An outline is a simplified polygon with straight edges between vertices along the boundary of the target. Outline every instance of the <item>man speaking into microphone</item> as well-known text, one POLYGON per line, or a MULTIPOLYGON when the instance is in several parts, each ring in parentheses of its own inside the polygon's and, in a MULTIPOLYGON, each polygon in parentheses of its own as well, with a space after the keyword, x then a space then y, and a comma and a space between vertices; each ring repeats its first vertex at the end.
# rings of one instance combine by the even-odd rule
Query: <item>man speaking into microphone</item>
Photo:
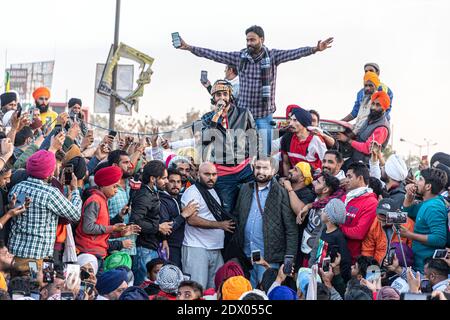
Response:
POLYGON ((202 161, 208 161, 214 163, 216 167, 218 178, 215 188, 218 194, 221 199, 223 208, 226 213, 231 214, 233 211, 239 190, 241 184, 253 181, 253 172, 250 166, 250 161, 252 157, 257 156, 261 143, 258 138, 255 121, 249 109, 236 107, 232 94, 232 86, 227 80, 219 80, 214 83, 211 92, 211 103, 213 107, 213 111, 209 112, 202 116, 201 122, 202 140, 202 161))

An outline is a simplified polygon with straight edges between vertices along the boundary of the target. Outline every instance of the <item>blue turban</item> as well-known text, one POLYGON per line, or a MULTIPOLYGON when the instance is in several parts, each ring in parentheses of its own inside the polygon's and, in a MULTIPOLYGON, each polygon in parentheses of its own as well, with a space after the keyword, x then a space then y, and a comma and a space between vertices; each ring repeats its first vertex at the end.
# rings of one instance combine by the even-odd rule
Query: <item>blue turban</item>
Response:
POLYGON ((309 111, 306 110, 301 108, 296 108, 292 110, 292 113, 300 124, 304 127, 306 128, 312 125, 312 117, 309 111))
POLYGON ((96 287, 99 294, 102 295, 108 294, 116 290, 123 282, 127 282, 128 276, 127 271, 114 269, 103 273, 97 276, 97 282, 96 287))
POLYGON ((290 288, 286 286, 277 286, 271 291, 270 292, 268 296, 270 301, 271 300, 297 300, 297 295, 295 291, 290 288))

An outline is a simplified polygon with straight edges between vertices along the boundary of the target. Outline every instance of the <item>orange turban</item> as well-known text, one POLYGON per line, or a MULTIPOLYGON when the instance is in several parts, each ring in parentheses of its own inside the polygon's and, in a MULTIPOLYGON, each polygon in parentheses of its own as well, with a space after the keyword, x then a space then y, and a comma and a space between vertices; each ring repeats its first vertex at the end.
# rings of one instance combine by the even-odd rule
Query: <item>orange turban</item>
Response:
POLYGON ((252 290, 252 287, 250 283, 247 279, 242 276, 236 276, 228 279, 223 283, 222 290, 222 296, 223 300, 238 300, 241 296, 244 293, 252 290))
POLYGON ((385 112, 390 106, 390 99, 387 93, 383 91, 376 91, 371 97, 371 101, 373 102, 376 100, 378 100, 381 105, 382 108, 385 112))
POLYGON ((38 87, 33 93, 33 98, 36 100, 38 100, 39 97, 45 97, 50 98, 50 90, 46 87, 38 87))
POLYGON ((364 78, 364 84, 368 81, 370 81, 375 85, 376 89, 380 86, 380 81, 378 75, 376 73, 369 71, 365 73, 364 78))

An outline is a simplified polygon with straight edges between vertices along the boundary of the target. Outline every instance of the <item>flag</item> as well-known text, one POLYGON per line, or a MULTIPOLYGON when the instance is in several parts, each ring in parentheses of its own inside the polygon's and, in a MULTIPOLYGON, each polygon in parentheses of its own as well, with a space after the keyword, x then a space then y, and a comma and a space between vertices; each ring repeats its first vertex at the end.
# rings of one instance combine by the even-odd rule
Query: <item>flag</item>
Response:
POLYGON ((5 78, 5 92, 9 92, 11 90, 10 87, 10 75, 9 71, 6 71, 5 78))

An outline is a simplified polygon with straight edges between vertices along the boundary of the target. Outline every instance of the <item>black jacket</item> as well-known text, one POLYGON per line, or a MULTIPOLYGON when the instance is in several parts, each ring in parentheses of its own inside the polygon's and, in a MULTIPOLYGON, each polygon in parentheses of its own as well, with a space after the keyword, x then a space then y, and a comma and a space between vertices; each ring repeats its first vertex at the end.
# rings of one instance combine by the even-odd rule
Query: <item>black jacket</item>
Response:
MULTIPOLYGON (((272 179, 270 190, 265 204, 263 218, 263 227, 265 260, 270 263, 282 263, 284 260, 284 256, 288 254, 296 256, 298 249, 298 230, 295 216, 291 208, 288 193, 275 179, 272 179)), ((238 235, 239 244, 243 249, 245 237, 245 228, 248 218, 253 197, 254 187, 254 183, 248 183, 243 185, 240 191, 235 209, 235 213, 238 217, 238 223, 236 231, 238 235)))
POLYGON ((146 185, 136 192, 131 204, 131 211, 130 222, 139 225, 142 229, 140 234, 137 239, 136 247, 142 247, 153 250, 157 250, 160 242, 159 230, 160 212, 160 200, 157 192, 156 192, 146 185))
POLYGON ((202 116, 201 123, 202 138, 204 149, 202 154, 206 154, 205 149, 212 147, 210 161, 222 165, 229 165, 233 166, 241 163, 248 158, 250 154, 256 154, 260 144, 255 121, 250 111, 245 108, 240 108, 232 105, 228 113, 228 130, 221 125, 211 120, 216 113, 212 111, 202 116))
POLYGON ((160 200, 160 223, 168 222, 173 221, 172 231, 171 235, 164 238, 168 241, 169 247, 174 247, 181 248, 184 238, 185 223, 185 219, 181 215, 181 204, 179 198, 174 198, 165 192, 159 192, 160 200))
POLYGON ((405 186, 402 182, 399 186, 388 191, 387 192, 389 196, 387 197, 393 200, 400 209, 403 205, 404 200, 406 195, 405 186))

